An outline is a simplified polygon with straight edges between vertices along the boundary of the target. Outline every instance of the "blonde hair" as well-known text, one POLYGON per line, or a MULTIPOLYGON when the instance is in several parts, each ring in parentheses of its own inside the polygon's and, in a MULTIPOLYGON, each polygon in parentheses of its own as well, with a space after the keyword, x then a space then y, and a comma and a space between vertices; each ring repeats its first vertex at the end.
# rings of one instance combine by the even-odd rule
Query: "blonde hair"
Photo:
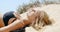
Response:
POLYGON ((52 23, 49 18, 47 13, 45 11, 41 11, 41 13, 37 19, 36 17, 36 21, 35 21, 30 25, 37 30, 38 30, 47 25, 51 25, 52 23))

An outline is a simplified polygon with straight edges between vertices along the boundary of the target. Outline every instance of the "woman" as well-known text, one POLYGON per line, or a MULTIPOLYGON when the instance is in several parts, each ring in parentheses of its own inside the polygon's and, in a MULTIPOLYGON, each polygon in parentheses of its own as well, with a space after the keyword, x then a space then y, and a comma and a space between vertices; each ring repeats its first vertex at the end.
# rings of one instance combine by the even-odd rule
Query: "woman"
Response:
MULTIPOLYGON (((30 24, 32 20, 32 21, 35 20, 35 17, 38 17, 36 16, 37 12, 34 11, 27 11, 27 12, 25 12, 25 14, 28 14, 28 19, 23 19, 22 17, 17 17, 15 13, 15 17, 11 17, 14 18, 14 19, 11 19, 14 20, 14 19, 16 19, 13 23, 11 23, 11 24, 8 22, 10 25, 7 26, 7 24, 5 24, 6 27, 2 27, 2 28, 0 28, 0 32, 5 32, 5 31, 7 32, 7 31, 12 31, 12 30, 15 30, 22 27, 26 26, 27 24, 30 24), (17 19, 16 18, 17 18, 17 19), (25 25, 26 24, 26 25, 25 25)), ((11 21, 11 20, 4 20, 8 18, 3 18, 4 21, 11 21)), ((6 17, 8 17, 7 15, 6 17)), ((14 13, 13 13, 14 14, 14 13)), ((27 15, 26 16, 27 16, 27 15)), ((7 23, 7 22, 6 23, 7 23)))
MULTIPOLYGON (((36 18, 39 18, 41 20, 41 15, 44 16, 43 18, 42 21, 37 21, 38 23, 43 21, 44 23, 43 23, 44 25, 41 26, 47 25, 51 23, 47 15, 44 16, 45 12, 42 11, 37 11, 32 9, 32 8, 31 11, 27 11, 27 12, 21 14, 21 13, 19 17, 17 17, 17 19, 13 23, 11 22, 11 24, 5 27, 0 28, 0 32, 9 32, 9 31, 13 31, 13 30, 19 29, 19 28, 23 28, 24 26, 31 24, 34 22, 33 27, 35 25, 36 22, 35 22, 36 21, 36 18), (42 14, 43 14, 43 15, 42 14), (47 17, 46 17, 47 16, 47 17)), ((13 21, 14 19, 12 19, 13 21)))

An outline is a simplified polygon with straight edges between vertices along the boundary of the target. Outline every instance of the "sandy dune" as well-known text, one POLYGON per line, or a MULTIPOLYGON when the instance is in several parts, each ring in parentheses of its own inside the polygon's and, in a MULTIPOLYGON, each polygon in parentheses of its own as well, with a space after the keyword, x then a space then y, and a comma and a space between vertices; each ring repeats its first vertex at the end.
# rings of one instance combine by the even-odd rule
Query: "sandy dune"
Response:
POLYGON ((53 25, 47 26, 38 31, 31 27, 27 27, 26 30, 26 32, 60 32, 60 4, 49 4, 51 5, 47 5, 40 7, 42 8, 39 7, 34 9, 38 10, 42 10, 46 12, 48 13, 46 14, 50 15, 48 16, 54 20, 54 21, 53 25))

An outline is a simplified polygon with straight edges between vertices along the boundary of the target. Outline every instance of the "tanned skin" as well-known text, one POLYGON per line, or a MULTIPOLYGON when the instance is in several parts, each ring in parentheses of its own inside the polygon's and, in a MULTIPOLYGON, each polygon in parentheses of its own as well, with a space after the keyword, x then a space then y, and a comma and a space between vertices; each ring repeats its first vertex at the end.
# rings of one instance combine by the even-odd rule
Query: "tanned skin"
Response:
MULTIPOLYGON (((25 14, 28 14, 26 15, 27 17, 26 16, 27 20, 25 19, 22 19, 25 17, 21 18, 23 17, 19 17, 19 19, 17 19, 12 23, 7 26, 5 26, 1 28, 0 27, 0 32, 7 32, 18 29, 19 28, 21 28, 25 26, 26 25, 31 24, 33 20, 36 20, 34 19, 38 16, 38 12, 34 11, 29 11, 25 12, 25 14), (37 16, 36 17, 36 15, 37 15, 37 16)), ((23 13, 23 14, 24 14, 24 13, 23 13)))

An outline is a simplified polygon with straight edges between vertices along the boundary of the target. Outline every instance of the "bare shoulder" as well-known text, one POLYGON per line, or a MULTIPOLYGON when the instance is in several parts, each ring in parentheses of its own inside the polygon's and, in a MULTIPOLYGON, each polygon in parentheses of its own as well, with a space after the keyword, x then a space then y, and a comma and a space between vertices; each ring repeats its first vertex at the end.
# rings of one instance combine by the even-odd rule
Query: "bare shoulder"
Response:
POLYGON ((3 15, 1 13, 0 16, 0 27, 3 27, 4 25, 3 19, 3 15))

